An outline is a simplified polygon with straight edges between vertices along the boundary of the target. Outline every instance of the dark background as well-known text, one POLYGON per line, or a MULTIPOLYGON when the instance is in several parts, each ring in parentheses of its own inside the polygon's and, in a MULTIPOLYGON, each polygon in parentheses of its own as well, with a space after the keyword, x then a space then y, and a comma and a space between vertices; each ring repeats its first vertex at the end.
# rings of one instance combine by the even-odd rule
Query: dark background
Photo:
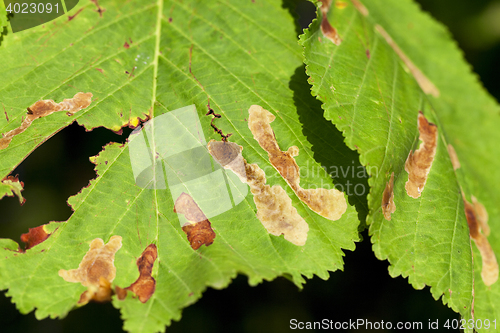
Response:
MULTIPOLYGON (((346 251, 344 272, 338 271, 333 273, 327 282, 316 277, 308 281, 303 290, 299 290, 288 280, 281 278, 249 288, 246 276, 238 276, 229 287, 223 290, 208 289, 197 303, 185 309, 180 322, 175 322, 167 328, 167 332, 290 332, 289 323, 292 318, 302 321, 320 321, 325 318, 337 321, 365 319, 375 322, 421 321, 426 328, 428 322, 438 319, 441 325, 448 319, 459 319, 458 315, 439 301, 434 301, 427 287, 421 291, 414 290, 403 278, 389 278, 387 261, 379 261, 374 257, 366 231, 363 242, 357 244, 356 252, 346 251)), ((28 201, 21 207, 16 198, 7 197, 0 201, 0 237, 13 239, 19 242, 19 236, 30 228, 53 221, 63 221, 68 219, 72 212, 66 203, 68 197, 77 193, 95 176, 94 165, 89 162, 88 157, 98 154, 109 141, 124 142, 130 131, 126 129, 121 136, 102 128, 87 132, 80 126, 74 124, 60 132, 37 149, 14 171, 26 185, 23 195, 28 201)), ((469 61, 488 91, 498 100, 500 96, 500 87, 497 83, 500 72, 498 60, 500 55, 500 1, 486 0, 420 0, 422 7, 440 21, 447 25, 469 61)), ((0 332, 121 332, 122 322, 118 311, 109 304, 89 304, 72 312, 63 320, 36 320, 33 313, 21 315, 7 297, 0 291, 0 332)), ((302 0, 298 5, 301 25, 306 26, 314 15, 314 6, 302 0)))

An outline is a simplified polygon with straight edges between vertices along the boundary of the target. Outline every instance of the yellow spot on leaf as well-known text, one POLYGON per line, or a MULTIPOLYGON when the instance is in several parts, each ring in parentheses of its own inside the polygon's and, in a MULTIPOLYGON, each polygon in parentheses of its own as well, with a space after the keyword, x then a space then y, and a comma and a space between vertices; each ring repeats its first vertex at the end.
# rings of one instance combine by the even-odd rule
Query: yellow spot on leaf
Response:
POLYGON ((335 7, 339 9, 345 9, 343 8, 347 7, 348 4, 347 3, 343 1, 337 0, 335 3, 335 7))
POLYGON ((141 120, 137 117, 138 118, 132 118, 129 122, 129 124, 133 127, 137 127, 139 125, 140 121, 141 120))

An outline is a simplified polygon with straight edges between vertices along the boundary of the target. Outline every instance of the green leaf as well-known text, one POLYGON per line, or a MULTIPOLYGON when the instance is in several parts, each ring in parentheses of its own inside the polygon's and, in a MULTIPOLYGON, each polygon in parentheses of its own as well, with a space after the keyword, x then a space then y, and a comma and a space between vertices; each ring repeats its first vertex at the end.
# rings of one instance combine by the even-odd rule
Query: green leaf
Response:
POLYGON ((8 23, 7 18, 7 14, 4 2, 2 2, 4 1, 0 2, 0 27, 2 31, 3 29, 3 28, 7 26, 8 23))
POLYGON ((443 302, 462 315, 464 319, 489 319, 498 317, 496 302, 500 283, 487 287, 481 277, 481 257, 475 244, 470 240, 461 191, 469 201, 472 194, 485 206, 490 218, 492 232, 488 239, 495 253, 500 253, 500 246, 497 240, 499 191, 496 187, 500 179, 498 156, 493 153, 500 138, 498 131, 499 119, 498 106, 480 85, 447 31, 410 1, 374 1, 363 2, 369 14, 365 16, 350 3, 346 7, 333 3, 328 13, 328 19, 343 41, 337 47, 321 33, 320 20, 315 21, 301 38, 313 95, 323 102, 325 118, 332 121, 344 134, 346 144, 360 153, 360 159, 370 174, 369 212, 367 220, 375 254, 380 259, 388 259, 391 264, 389 271, 392 276, 403 275, 417 290, 429 285, 434 299, 443 296, 443 302), (403 168, 409 152, 419 147, 417 117, 419 109, 438 127, 439 135, 437 152, 420 199, 413 199, 406 194, 405 186, 409 174, 403 168), (428 94, 423 92, 409 67, 391 46, 378 26, 382 27, 402 51, 439 91, 426 90, 428 94), (381 207, 383 190, 394 171, 394 201, 397 207, 390 221, 384 218, 381 207), (453 144, 462 167, 454 171, 447 149, 448 144, 453 144))
MULTIPOLYGON (((139 277, 136 260, 150 243, 158 247, 158 258, 153 267, 152 275, 156 281, 156 291, 145 304, 130 295, 123 301, 113 298, 113 305, 121 309, 125 330, 137 332, 162 331, 171 321, 180 319, 181 309, 195 302, 207 287, 225 288, 238 273, 247 275, 251 285, 286 275, 299 287, 315 274, 326 280, 330 272, 343 268, 342 249, 354 250, 354 242, 359 240, 357 211, 350 205, 340 220, 330 221, 313 212, 299 200, 269 162, 267 154, 253 138, 246 121, 250 105, 259 104, 277 116, 272 125, 281 150, 297 145, 301 153, 295 158, 301 169, 301 186, 305 188, 333 188, 334 182, 318 162, 355 167, 356 154, 345 147, 338 132, 321 115, 321 110, 309 92, 292 16, 276 1, 251 2, 163 1, 114 1, 82 4, 72 19, 61 17, 52 24, 7 36, 0 50, 0 57, 7 60, 1 71, 0 95, 10 120, 0 119, 2 133, 18 127, 27 107, 39 99, 52 99, 58 103, 80 91, 93 93, 92 104, 70 116, 60 112, 37 119, 23 132, 15 136, 9 146, 1 152, 0 173, 7 174, 41 143, 74 120, 89 130, 101 126, 117 131, 124 126, 137 126, 139 118, 158 117, 179 108, 195 104, 203 135, 208 139, 221 139, 211 126, 212 116, 205 116, 207 102, 221 118, 214 122, 224 133, 233 133, 230 139, 243 147, 243 157, 250 163, 256 163, 265 170, 268 184, 282 186, 292 198, 293 205, 310 226, 306 246, 296 246, 280 237, 270 235, 256 217, 255 204, 250 194, 232 209, 209 219, 217 236, 213 244, 195 251, 191 248, 175 214, 170 188, 162 189, 158 182, 150 189, 136 185, 129 149, 130 145, 109 144, 93 161, 96 165, 97 178, 69 201, 74 213, 68 221, 48 224, 52 233, 46 240, 23 253, 17 252, 17 244, 10 240, 2 240, 0 248, 0 289, 9 289, 7 293, 23 314, 36 309, 36 318, 64 316, 76 305, 85 288, 81 284, 66 282, 57 274, 60 269, 77 269, 93 238, 102 238, 106 244, 114 234, 122 237, 122 246, 115 255, 116 276, 112 286, 127 287, 139 277)), ((351 176, 339 175, 334 181, 345 185, 351 176)), ((187 129, 188 125, 177 127, 173 124, 166 131, 187 129)), ((351 200, 362 209, 363 202, 353 195, 351 200)))
POLYGON ((4 197, 5 196, 12 196, 16 195, 17 196, 19 200, 21 205, 23 204, 25 200, 22 195, 21 192, 23 189, 23 183, 19 181, 16 177, 8 177, 0 182, 0 199, 4 197))
POLYGON ((0 4, 0 46, 2 43, 2 41, 4 37, 4 35, 6 35, 8 30, 7 29, 9 24, 8 21, 7 14, 8 14, 6 10, 5 5, 3 1, 1 1, 0 4))

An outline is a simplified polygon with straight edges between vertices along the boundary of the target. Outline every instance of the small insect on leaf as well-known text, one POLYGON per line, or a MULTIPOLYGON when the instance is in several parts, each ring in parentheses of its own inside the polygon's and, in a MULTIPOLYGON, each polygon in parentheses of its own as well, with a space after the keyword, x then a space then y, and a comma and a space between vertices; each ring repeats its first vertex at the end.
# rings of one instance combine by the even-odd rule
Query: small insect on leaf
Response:
POLYGON ((186 234, 191 247, 195 250, 199 249, 203 245, 208 246, 212 244, 216 235, 212 229, 211 224, 208 219, 190 195, 183 192, 177 199, 174 205, 174 212, 185 215, 184 216, 190 222, 181 227, 186 234))
POLYGON ((419 149, 414 152, 410 150, 408 157, 405 164, 405 171, 409 173, 409 178, 405 185, 406 191, 409 196, 413 198, 419 198, 423 190, 436 153, 438 134, 438 130, 436 125, 429 122, 427 120, 421 111, 419 111, 418 118, 418 122, 419 138, 422 142, 419 147, 419 149))
POLYGON ((81 296, 78 304, 83 305, 87 303, 91 300, 101 302, 110 300, 112 291, 110 283, 113 281, 116 275, 116 269, 114 265, 114 259, 115 253, 122 247, 122 237, 114 235, 110 239, 106 246, 101 238, 96 238, 90 243, 89 250, 82 259, 78 269, 67 270, 61 269, 58 273, 66 282, 78 282, 89 288, 81 296))
POLYGON ((328 219, 333 220, 339 220, 348 207, 343 193, 335 188, 329 189, 320 188, 312 189, 303 189, 300 185, 300 175, 299 168, 293 156, 298 156, 299 150, 297 146, 292 146, 286 151, 281 151, 276 140, 275 134, 270 125, 275 119, 275 116, 268 111, 257 105, 252 105, 249 110, 249 114, 248 125, 254 137, 263 149, 267 151, 270 162, 285 180, 302 202, 304 202, 311 210, 328 219))

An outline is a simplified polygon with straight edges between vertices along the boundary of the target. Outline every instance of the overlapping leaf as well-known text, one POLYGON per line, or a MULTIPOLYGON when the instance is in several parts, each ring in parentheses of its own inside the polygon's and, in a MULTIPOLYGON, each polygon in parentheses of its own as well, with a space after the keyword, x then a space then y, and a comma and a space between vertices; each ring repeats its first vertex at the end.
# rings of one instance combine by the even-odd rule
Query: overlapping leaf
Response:
MULTIPOLYGON (((232 132, 230 139, 244 147, 243 155, 249 163, 257 163, 267 172, 268 183, 288 186, 270 165, 266 153, 253 138, 245 120, 250 105, 259 104, 276 115, 273 127, 282 150, 297 144, 301 153, 296 159, 300 167, 303 187, 333 187, 333 181, 315 160, 341 164, 353 155, 340 141, 328 141, 327 135, 335 135, 310 96, 307 84, 304 79, 301 50, 297 44, 293 19, 278 1, 148 1, 85 2, 66 17, 58 19, 52 24, 8 36, 0 50, 0 57, 7 62, 1 70, 0 94, 10 120, 0 119, 1 132, 18 127, 28 106, 39 99, 53 99, 58 102, 80 91, 93 93, 93 104, 71 116, 59 112, 36 120, 26 131, 14 137, 8 148, 0 152, 0 173, 7 174, 34 148, 73 120, 89 129, 100 126, 116 130, 127 124, 135 125, 147 115, 156 116, 195 103, 206 138, 219 138, 210 126, 211 117, 205 117, 207 101, 221 117, 216 123, 225 133, 232 132)), ((342 268, 342 249, 354 249, 358 224, 357 213, 351 205, 339 221, 326 220, 310 210, 289 191, 294 205, 309 224, 308 241, 304 247, 295 246, 281 237, 270 236, 255 215, 255 206, 251 195, 234 208, 210 220, 217 236, 213 244, 195 251, 190 247, 173 210, 173 201, 168 189, 146 189, 136 186, 127 145, 107 145, 95 160, 98 177, 77 195, 69 200, 74 212, 69 221, 47 225, 50 238, 23 253, 16 252, 18 245, 10 240, 0 240, 0 289, 6 289, 22 313, 36 309, 37 318, 64 316, 77 302, 85 287, 64 281, 58 274, 59 269, 75 269, 94 238, 102 238, 106 243, 114 234, 122 237, 123 246, 115 255, 116 277, 112 285, 126 287, 138 278, 136 260, 150 243, 158 247, 158 258, 152 273, 157 282, 154 295, 144 304, 129 296, 124 300, 113 299, 113 304, 121 309, 127 330, 139 332, 161 331, 173 319, 178 320, 182 308, 196 301, 206 287, 223 288, 239 273, 247 274, 251 285, 283 275, 289 276, 298 286, 314 274, 326 279, 330 271, 342 268)))
POLYGON ((0 28, 3 32, 3 28, 7 26, 8 22, 7 21, 7 14, 5 6, 3 0, 0 4, 0 28))
POLYGON ((481 257, 473 243, 473 260, 461 189, 469 200, 471 195, 475 195, 488 211, 492 230, 489 241, 497 255, 500 251, 497 240, 499 192, 496 185, 500 181, 499 163, 496 145, 500 138, 497 130, 499 123, 499 107, 479 84, 446 30, 425 14, 412 1, 394 1, 332 2, 327 18, 343 40, 339 46, 335 45, 322 34, 318 19, 300 39, 304 46, 307 68, 313 93, 324 103, 325 117, 333 122, 344 133, 346 145, 359 152, 362 163, 369 170, 371 191, 368 197, 370 211, 368 218, 374 251, 379 259, 388 259, 391 264, 389 271, 392 276, 404 275, 415 288, 431 287, 431 293, 436 299, 443 295, 443 302, 462 314, 464 319, 492 320, 498 316, 494 299, 498 299, 499 282, 487 288, 481 278, 481 257), (410 151, 418 148, 417 114, 420 109, 427 118, 438 126, 439 136, 437 151, 425 188, 420 198, 414 200, 405 193, 405 182, 409 179, 404 164, 410 151), (390 43, 395 43, 438 90, 425 95, 415 79, 414 74, 401 58, 390 43), (382 193, 393 171, 395 175, 394 200, 397 208, 390 221, 384 218, 381 207, 382 193), (447 149, 448 143, 454 146, 462 167, 454 171, 447 149), (383 30, 393 38, 390 42, 383 34, 383 30))

